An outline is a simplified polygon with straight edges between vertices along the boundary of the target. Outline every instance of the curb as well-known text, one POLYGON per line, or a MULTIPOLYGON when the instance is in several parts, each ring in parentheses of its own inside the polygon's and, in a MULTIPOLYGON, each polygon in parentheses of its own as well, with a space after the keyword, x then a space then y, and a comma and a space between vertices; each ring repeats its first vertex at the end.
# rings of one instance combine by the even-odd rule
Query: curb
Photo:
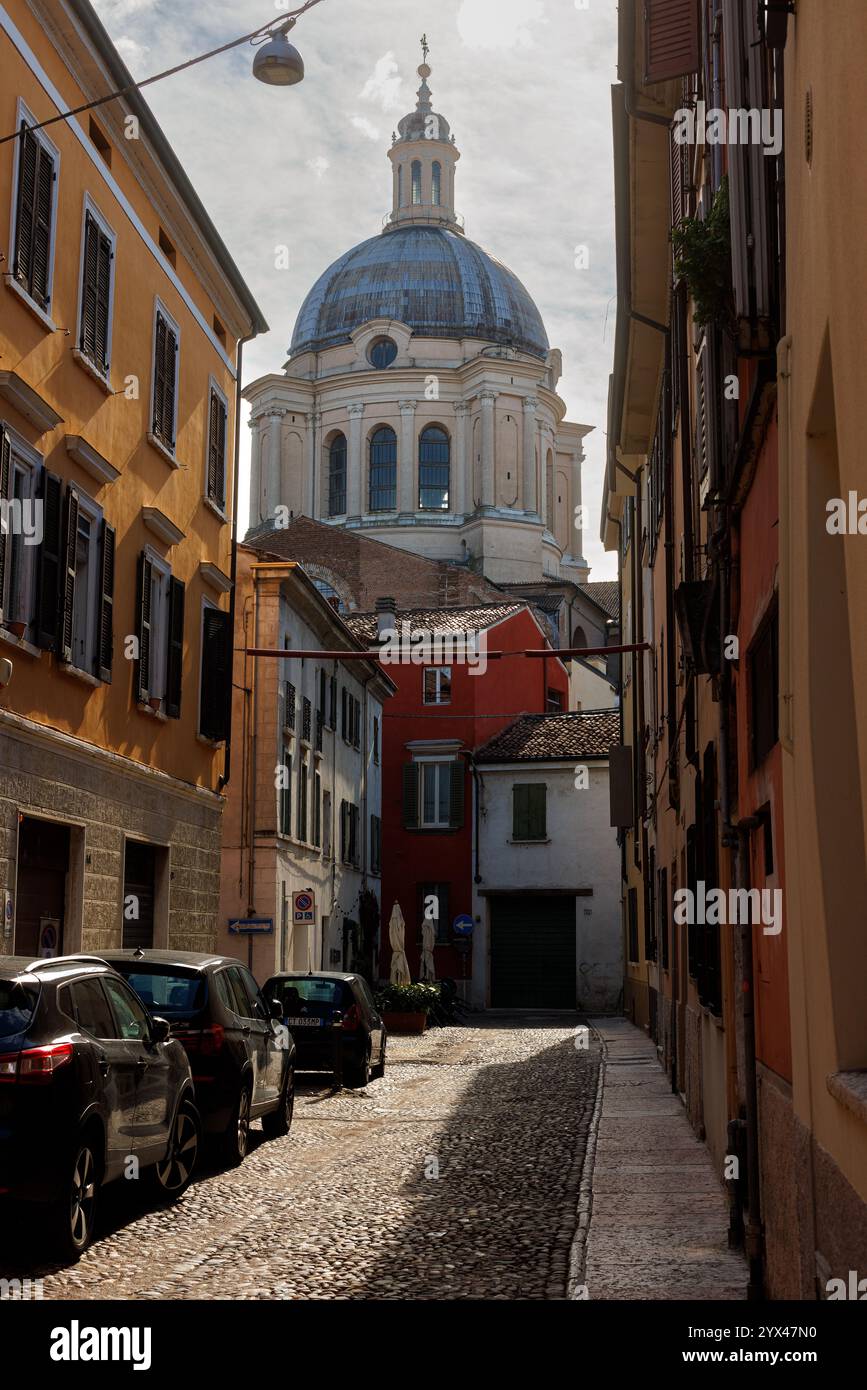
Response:
POLYGON ((588 1024, 591 1034, 600 1045, 600 1054, 595 1101, 582 1166, 576 1215, 577 1222, 570 1249, 566 1294, 567 1301, 585 1301, 583 1294, 584 1286, 583 1279, 586 1267, 587 1245, 592 1214, 592 1188, 599 1123, 601 1114, 607 1053, 606 1043, 599 1031, 588 1024))

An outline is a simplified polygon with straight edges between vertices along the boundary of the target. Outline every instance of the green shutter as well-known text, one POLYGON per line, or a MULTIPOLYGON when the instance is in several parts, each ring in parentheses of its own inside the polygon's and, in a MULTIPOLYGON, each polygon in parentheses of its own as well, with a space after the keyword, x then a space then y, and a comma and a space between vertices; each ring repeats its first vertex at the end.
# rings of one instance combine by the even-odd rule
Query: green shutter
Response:
POLYGON ((418 804, 419 792, 419 765, 410 761, 403 767, 403 823, 405 828, 417 828, 419 821, 419 808, 418 804))
POLYGON ((462 827, 464 822, 464 807, 465 765, 461 759, 451 764, 449 818, 449 824, 451 829, 458 829, 462 827))
POLYGON ((180 718, 183 656, 185 588, 184 583, 174 577, 169 577, 167 649, 165 710, 168 717, 180 718))
POLYGON ((517 840, 524 840, 529 838, 529 788, 523 784, 515 784, 513 788, 513 826, 512 839, 517 840))
POLYGON ((528 806, 529 822, 529 833, 528 838, 533 839, 543 840, 547 837, 546 820, 546 784, 535 784, 528 786, 529 798, 528 806))
POLYGON ((514 784, 513 789, 513 840, 543 840, 547 837, 546 822, 546 784, 514 784))

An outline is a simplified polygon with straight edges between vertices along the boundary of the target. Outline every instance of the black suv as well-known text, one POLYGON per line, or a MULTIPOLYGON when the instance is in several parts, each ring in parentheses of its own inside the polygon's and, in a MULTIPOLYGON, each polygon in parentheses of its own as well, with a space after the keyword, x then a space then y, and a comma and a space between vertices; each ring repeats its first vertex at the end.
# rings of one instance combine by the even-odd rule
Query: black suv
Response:
POLYGON ((197 1101, 206 1135, 215 1140, 224 1165, 238 1166, 247 1153, 250 1120, 261 1117, 263 1130, 270 1139, 289 1133, 293 1113, 295 1047, 290 1032, 280 1024, 280 1010, 266 1002, 251 972, 238 960, 224 956, 156 950, 110 950, 103 957, 126 978, 146 1005, 170 1021, 174 1037, 184 1044, 192 1066, 197 1101))
POLYGON ((181 1196, 191 1179, 199 1148, 200 1126, 189 1062, 181 1044, 170 1037, 168 1022, 151 1016, 124 980, 101 959, 84 957, 33 959, 0 956, 0 1192, 49 1205, 53 1235, 63 1255, 76 1260, 92 1241, 98 1193, 102 1184, 143 1170, 160 1196, 172 1201, 181 1196))
POLYGON ((281 973, 269 978, 262 991, 269 1000, 279 1002, 280 1015, 295 1038, 298 1056, 297 1067, 311 1070, 333 1072, 338 1083, 360 1088, 384 1075, 386 1056, 386 1031, 367 982, 360 975, 334 972, 310 972, 306 974, 281 973))

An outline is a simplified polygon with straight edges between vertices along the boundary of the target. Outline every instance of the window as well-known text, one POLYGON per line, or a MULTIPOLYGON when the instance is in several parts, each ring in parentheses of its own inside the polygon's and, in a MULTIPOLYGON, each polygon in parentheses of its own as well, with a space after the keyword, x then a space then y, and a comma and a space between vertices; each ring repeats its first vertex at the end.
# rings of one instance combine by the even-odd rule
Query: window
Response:
POLYGON ((158 236, 158 243, 161 251, 172 266, 176 267, 176 249, 162 227, 159 227, 158 236))
POLYGON ((404 206, 404 192, 403 165, 399 165, 397 172, 397 199, 398 207, 404 206))
POLYGON ((206 600, 203 606, 201 652, 199 734, 214 742, 223 742, 228 736, 231 718, 232 680, 232 638, 230 614, 216 608, 206 600))
POLYGON ((225 327, 216 315, 214 314, 212 324, 213 331, 215 336, 224 349, 227 347, 227 335, 225 327))
POLYGON ((392 339, 385 337, 381 337, 374 340, 370 347, 368 354, 368 359, 372 366, 379 370, 385 370, 394 362, 397 356, 397 347, 392 339))
POLYGON ((451 667, 427 667, 423 673, 423 703, 428 704, 449 704, 451 700, 451 667))
POLYGON ((331 676, 329 680, 329 702, 328 725, 331 730, 336 730, 337 722, 337 680, 335 676, 331 676))
POLYGON ((89 136, 91 141, 106 164, 110 169, 112 153, 111 146, 108 140, 91 114, 89 118, 89 136))
POLYGON ((372 750, 373 762, 378 765, 380 760, 379 743, 379 718, 374 716, 372 728, 372 750))
POLYGON ((100 559, 99 548, 101 510, 87 499, 79 496, 74 536, 73 564, 71 653, 69 659, 72 665, 84 672, 93 674, 96 658, 100 559))
POLYGON ((12 273, 16 282, 41 309, 48 312, 50 308, 52 288, 56 210, 56 193, 59 153, 42 132, 28 129, 36 122, 19 103, 19 126, 21 133, 16 143, 17 183, 15 199, 12 273))
MULTIPOLYGON (((15 625, 21 636, 31 639, 37 586, 37 566, 39 547, 26 544, 25 525, 35 526, 41 467, 39 456, 4 427, 0 425, 0 501, 7 504, 4 525, 0 526, 0 620, 6 626, 15 625)), ((57 595, 57 575, 55 575, 55 600, 57 595)), ((59 547, 59 518, 56 543, 59 547)))
POLYGON ((329 447, 328 456, 329 516, 345 515, 346 511, 347 481, 347 438, 341 433, 334 438, 329 447))
POLYGON ((432 910, 435 914, 433 918, 436 930, 436 944, 448 944, 450 937, 450 919, 449 900, 450 884, 442 882, 425 882, 418 885, 419 900, 418 905, 418 920, 419 924, 417 937, 418 943, 422 942, 422 925, 428 910, 432 910))
POLYGON ((309 766, 306 758, 302 758, 299 763, 298 792, 298 825, 297 838, 302 841, 307 842, 308 838, 308 796, 309 766))
POLYGON ((80 1030, 95 1038, 114 1039, 118 1037, 118 1030, 108 1001, 99 978, 94 977, 77 981, 70 987, 72 1013, 80 1030))
POLYGON ((139 560, 137 611, 138 627, 137 696, 139 703, 145 703, 173 718, 180 718, 184 622, 185 585, 172 576, 169 566, 149 550, 145 550, 139 560))
POLYGON ((283 722, 285 728, 294 730, 296 726, 296 689, 293 683, 289 681, 284 681, 284 717, 283 722))
POLYGON ((361 706, 359 701, 349 693, 347 689, 343 688, 341 693, 342 697, 341 724, 342 737, 347 743, 356 748, 360 747, 361 706))
POLYGON ((85 211, 82 256, 79 329, 79 349, 101 376, 107 377, 110 369, 115 250, 114 235, 92 206, 86 206, 85 211))
POLYGON ((357 865, 359 858, 359 808, 353 804, 344 800, 341 804, 341 858, 344 863, 357 865))
POLYGON ((533 841, 547 839, 546 816, 546 784, 514 784, 513 789, 513 839, 519 841, 533 841))
POLYGON ((411 170, 412 184, 412 201, 413 205, 420 205, 422 202, 422 166, 420 160, 416 160, 412 162, 411 170))
POLYGON ((465 768, 462 761, 423 758, 405 764, 403 785, 404 814, 403 819, 405 828, 422 829, 458 829, 463 825, 465 768))
POLYGON ((764 624, 753 644, 749 654, 749 675, 752 721, 752 763, 754 768, 760 765, 778 741, 778 615, 776 609, 764 624))
POLYGON ((279 828, 282 835, 290 836, 292 832, 292 755, 290 746, 284 742, 282 750, 282 768, 280 781, 279 804, 279 828))
POLYGON ((117 1032, 122 1039, 133 1041, 146 1041, 150 1039, 150 1025, 146 1011, 131 990, 122 982, 106 975, 102 982, 108 996, 113 1014, 117 1024, 117 1032))
POLYGON ((313 843, 318 849, 322 842, 322 809, 321 776, 317 771, 314 775, 313 822, 313 843))
POLYGON ((308 698, 304 697, 302 703, 302 725, 301 736, 302 740, 308 743, 311 741, 312 717, 312 706, 311 702, 308 698))
POLYGON ((441 192, 442 168, 439 161, 434 161, 432 167, 432 202, 435 204, 441 204, 441 192))
POLYGON ((381 818, 375 815, 371 815, 370 820, 370 868, 372 873, 380 873, 382 868, 381 855, 381 845, 382 823, 381 818))
POLYGON ((397 442, 395 432, 389 427, 381 427, 371 437, 370 448, 369 508, 370 512, 395 510, 396 505, 397 442))
POLYGON ((447 511, 449 507, 450 463, 450 446, 448 434, 440 426, 429 426, 422 431, 419 443, 419 508, 425 510, 447 511))
POLYGON ((155 317, 153 365, 152 437, 170 452, 174 452, 176 440, 177 392, 179 357, 179 328, 158 302, 155 317))
POLYGON ((553 688, 548 688, 546 696, 546 706, 549 713, 558 713, 563 712, 563 695, 561 691, 553 688))
POLYGON ((324 791, 322 812, 323 824, 323 835, 322 839, 323 855, 325 859, 330 859, 332 854, 332 797, 330 791, 324 791))
POLYGON ((421 765, 421 825, 428 827, 448 826, 449 821, 451 773, 451 763, 427 763, 421 765))
POLYGON ((226 398, 213 381, 211 381, 209 400, 209 414, 206 477, 206 498, 222 511, 226 504, 226 460, 227 438, 228 403, 226 398))

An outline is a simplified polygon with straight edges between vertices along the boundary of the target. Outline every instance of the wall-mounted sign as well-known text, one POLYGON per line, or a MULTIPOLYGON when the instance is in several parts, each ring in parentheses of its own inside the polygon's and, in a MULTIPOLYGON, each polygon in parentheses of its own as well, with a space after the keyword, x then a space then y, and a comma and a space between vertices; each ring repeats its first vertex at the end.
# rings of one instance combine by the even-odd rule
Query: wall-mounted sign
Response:
POLYGON ((40 917, 38 954, 40 958, 51 958, 57 955, 59 951, 60 935, 60 923, 58 918, 40 917))
POLYGON ((293 893, 293 921, 295 925, 306 925, 315 923, 315 894, 312 889, 293 893))
POLYGON ((270 934, 274 931, 273 918, 256 917, 243 919, 230 919, 228 925, 230 934, 249 935, 270 934))
POLYGON ((453 924, 453 934, 459 938, 472 936, 474 928, 474 919, 468 914, 462 914, 455 917, 453 924))
POLYGON ((0 894, 0 908, 2 908, 2 924, 3 936, 6 940, 11 939, 13 932, 13 919, 14 915, 13 900, 11 892, 7 890, 3 890, 0 894))

